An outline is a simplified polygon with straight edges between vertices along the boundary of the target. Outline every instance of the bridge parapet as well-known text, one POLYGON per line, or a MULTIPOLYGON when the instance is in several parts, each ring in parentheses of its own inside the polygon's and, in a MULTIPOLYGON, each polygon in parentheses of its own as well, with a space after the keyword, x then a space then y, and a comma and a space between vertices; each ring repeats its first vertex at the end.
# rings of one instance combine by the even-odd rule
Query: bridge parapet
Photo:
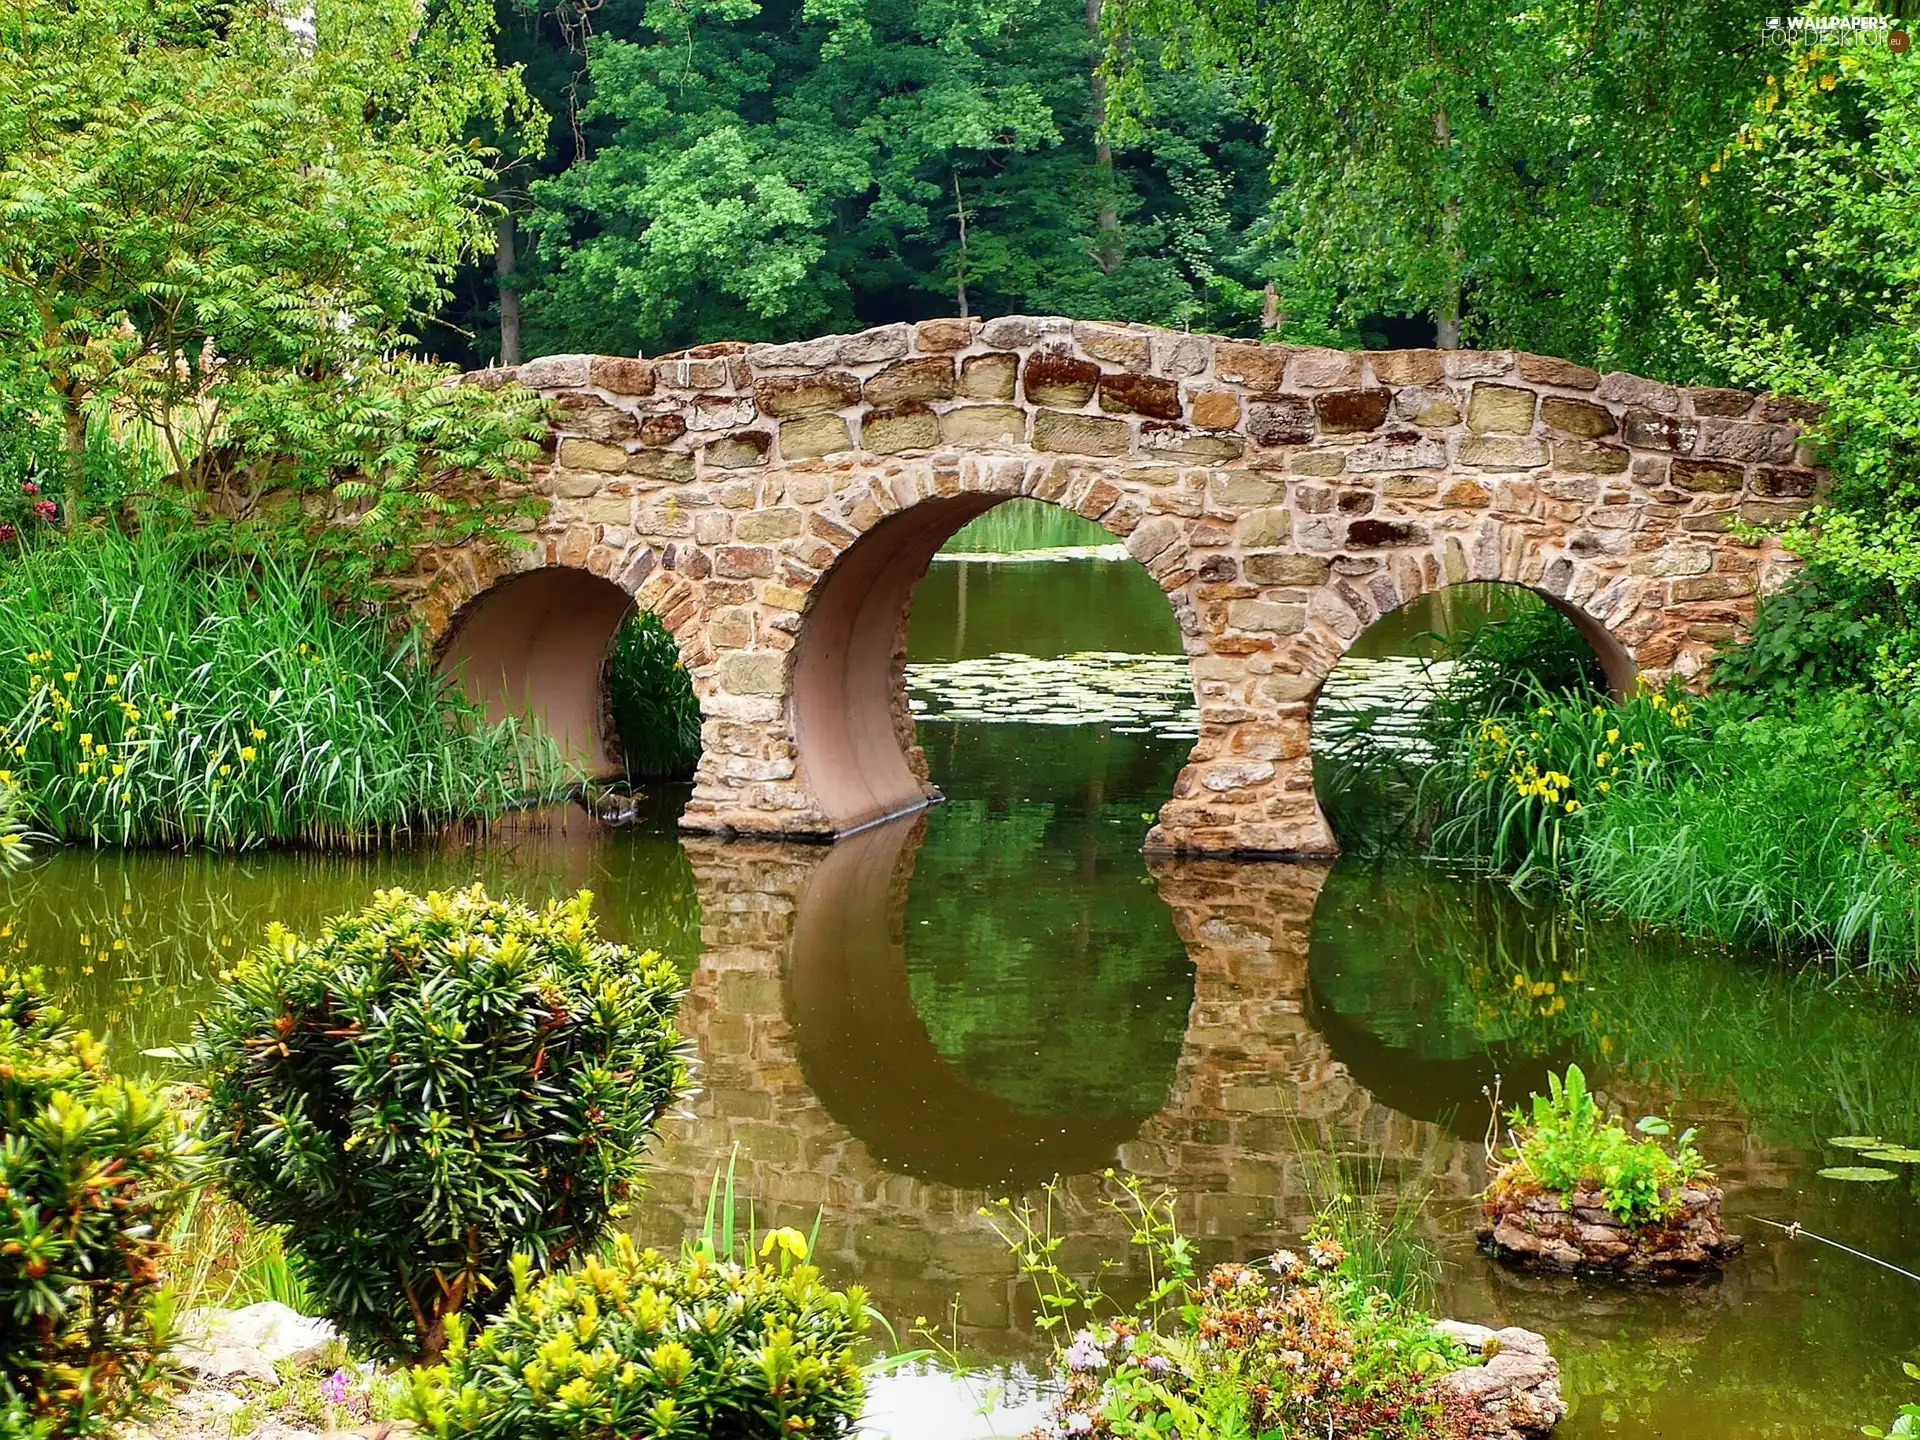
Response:
MULTIPOLYGON (((466 377, 479 385, 518 379, 556 402, 549 452, 528 479, 552 504, 525 552, 427 556, 419 608, 479 692, 502 709, 535 699, 540 627, 468 626, 493 589, 516 571, 571 570, 603 578, 659 614, 677 637, 703 706, 705 753, 685 826, 713 831, 832 836, 935 798, 912 740, 899 663, 912 587, 934 551, 962 523, 1007 498, 1027 495, 1071 509, 1112 531, 1165 589, 1193 667, 1202 733, 1149 843, 1187 852, 1328 853, 1335 847, 1312 795, 1308 740, 1312 704, 1331 666, 1376 617, 1447 583, 1498 579, 1537 589, 1581 627, 1615 682, 1699 676, 1713 647, 1750 623, 1756 598, 1791 564, 1778 545, 1738 527, 1779 525, 1810 506, 1821 478, 1800 443, 1801 406, 1736 390, 1678 387, 1517 351, 1343 351, 1248 342, 1132 325, 1014 316, 987 321, 935 320, 781 345, 715 344, 653 359, 562 354, 466 377), (492 636, 462 653, 461 632, 492 636)), ((549 594, 540 613, 610 627, 608 606, 549 594)), ((579 679, 575 714, 598 719, 597 669, 579 679)))

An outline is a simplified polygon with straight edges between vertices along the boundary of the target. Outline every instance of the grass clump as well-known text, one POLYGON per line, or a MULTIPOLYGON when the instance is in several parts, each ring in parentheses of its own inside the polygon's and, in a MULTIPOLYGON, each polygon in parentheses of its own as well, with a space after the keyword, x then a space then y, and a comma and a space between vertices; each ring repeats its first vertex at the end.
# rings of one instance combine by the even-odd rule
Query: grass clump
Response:
POLYGON ((675 639, 656 615, 641 610, 627 619, 618 630, 607 660, 606 678, 611 712, 625 769, 630 779, 687 779, 698 765, 701 745, 701 713, 675 639))
POLYGON ((130 536, 106 529, 28 552, 0 571, 0 763, 20 790, 26 819, 57 839, 98 844, 241 847, 264 844, 366 845, 458 818, 497 815, 511 806, 561 794, 569 779, 549 739, 518 721, 492 724, 430 672, 410 639, 396 649, 381 617, 332 609, 298 568, 269 558, 224 559, 193 534, 154 530, 130 536))
POLYGON ((1646 1224, 1666 1218, 1678 1208, 1677 1192, 1681 1187, 1710 1177, 1703 1159, 1692 1144, 1693 1130, 1682 1132, 1670 1152, 1658 1137, 1671 1133, 1666 1121, 1650 1116, 1639 1121, 1643 1139, 1630 1134, 1621 1120, 1604 1114, 1593 1097, 1577 1064, 1569 1066, 1564 1080, 1550 1071, 1548 1095, 1533 1095, 1530 1110, 1515 1109, 1507 1118, 1513 1141, 1508 1159, 1488 1191, 1495 1198, 1514 1192, 1543 1191, 1565 1197, 1582 1190, 1599 1193, 1605 1209, 1626 1224, 1646 1224))
POLYGON ((157 1238, 184 1197, 195 1148, 186 1128, 153 1091, 110 1075, 100 1047, 40 994, 37 975, 0 970, 0 1433, 49 1440, 107 1435, 121 1423, 153 1410, 172 1387, 172 1297, 161 1285, 166 1246, 157 1238))
POLYGON ((595 1245, 640 1176, 642 1148, 688 1077, 681 1040, 672 1022, 681 982, 668 962, 598 938, 587 893, 537 909, 490 897, 478 886, 452 893, 378 892, 366 910, 330 921, 311 942, 278 927, 226 978, 222 995, 196 1031, 196 1054, 209 1076, 202 1128, 229 1192, 263 1225, 282 1227, 296 1275, 348 1337, 389 1356, 438 1358, 456 1315, 487 1316, 505 1304, 516 1251, 546 1270, 595 1245))

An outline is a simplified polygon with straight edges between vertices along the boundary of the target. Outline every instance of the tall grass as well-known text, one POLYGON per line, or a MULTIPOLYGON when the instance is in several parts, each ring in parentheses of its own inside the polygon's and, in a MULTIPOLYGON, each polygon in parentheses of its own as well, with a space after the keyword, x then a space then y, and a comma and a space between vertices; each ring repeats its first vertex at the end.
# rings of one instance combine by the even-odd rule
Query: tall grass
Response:
POLYGON ((1055 548, 1105 546, 1119 543, 1117 537, 1103 527, 1071 511, 1043 501, 1017 497, 1004 502, 962 527, 942 548, 948 553, 1014 553, 1055 548))
POLYGON ((191 534, 152 530, 130 537, 106 530, 26 553, 0 573, 0 784, 18 783, 30 823, 60 839, 101 844, 243 847, 268 843, 363 847, 453 819, 495 816, 511 806, 560 794, 569 779, 550 740, 521 721, 491 723, 432 674, 410 639, 395 646, 380 616, 333 611, 296 567, 267 558, 241 563, 211 555, 191 534))
POLYGON ((610 649, 606 672, 610 706, 624 765, 630 779, 683 779, 692 776, 700 756, 701 712, 676 643, 657 615, 640 611, 624 621, 610 649))

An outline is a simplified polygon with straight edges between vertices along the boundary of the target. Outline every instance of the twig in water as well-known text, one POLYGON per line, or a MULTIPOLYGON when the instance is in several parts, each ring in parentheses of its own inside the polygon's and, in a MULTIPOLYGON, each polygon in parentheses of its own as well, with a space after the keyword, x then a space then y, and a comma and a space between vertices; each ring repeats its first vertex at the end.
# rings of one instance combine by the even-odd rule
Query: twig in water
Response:
POLYGON ((1750 1214, 1747 1218, 1770 1226, 1787 1234, 1789 1238, 1811 1238, 1849 1254, 1868 1261, 1920 1283, 1920 1275, 1873 1255, 1806 1229, 1799 1222, 1783 1223, 1750 1214))

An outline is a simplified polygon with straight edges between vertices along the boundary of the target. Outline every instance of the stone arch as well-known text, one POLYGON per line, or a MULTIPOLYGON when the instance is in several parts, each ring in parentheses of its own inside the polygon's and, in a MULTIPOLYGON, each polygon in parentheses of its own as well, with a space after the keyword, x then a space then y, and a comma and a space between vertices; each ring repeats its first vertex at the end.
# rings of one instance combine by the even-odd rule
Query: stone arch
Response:
MULTIPOLYGON (((450 608, 438 629, 434 651, 435 671, 450 678, 495 722, 509 716, 538 715, 565 759, 593 779, 619 774, 622 766, 607 729, 605 663, 618 628, 638 608, 652 608, 630 588, 635 565, 619 576, 606 573, 605 565, 556 563, 533 565, 500 575, 469 575, 461 588, 466 597, 450 608)), ((676 630, 671 609, 664 616, 685 654, 698 655, 703 630, 681 615, 676 630)))
MULTIPOLYGON (((1147 841, 1149 849, 1206 854, 1325 855, 1337 848, 1313 795, 1308 739, 1312 704, 1328 672, 1367 623, 1418 593, 1472 578, 1534 587, 1567 609, 1620 675, 1696 678, 1715 644, 1750 622, 1756 597, 1792 563, 1775 542, 1740 528, 1784 522, 1810 505, 1821 479, 1798 444, 1803 407, 1728 389, 1678 387, 1520 352, 1346 351, 1236 341, 1140 326, 1016 316, 985 321, 935 320, 781 345, 713 344, 658 358, 558 355, 467 377, 484 386, 517 379, 553 400, 554 436, 527 480, 551 505, 520 568, 574 564, 609 578, 664 617, 681 642, 703 709, 703 755, 683 829, 829 839, 932 795, 919 775, 892 671, 889 709, 876 701, 887 623, 931 540, 961 515, 1018 494, 1062 503, 1118 535, 1172 599, 1196 685, 1200 737, 1147 841)), ((498 560, 456 550, 422 557, 417 603, 435 634, 480 587, 461 589, 498 560)))
MULTIPOLYGON (((949 471, 923 464, 895 475, 891 489, 895 497, 918 496, 847 543, 813 587, 799 625, 791 660, 792 731, 804 782, 839 835, 912 811, 939 798, 918 745, 904 682, 906 632, 913 592, 938 550, 965 524, 1012 498, 1034 498, 1099 522, 1112 503, 1096 483, 1067 493, 1053 468, 1012 457, 983 456, 949 471)), ((1163 570, 1153 576, 1167 595, 1176 625, 1186 601, 1184 572, 1163 570)))

